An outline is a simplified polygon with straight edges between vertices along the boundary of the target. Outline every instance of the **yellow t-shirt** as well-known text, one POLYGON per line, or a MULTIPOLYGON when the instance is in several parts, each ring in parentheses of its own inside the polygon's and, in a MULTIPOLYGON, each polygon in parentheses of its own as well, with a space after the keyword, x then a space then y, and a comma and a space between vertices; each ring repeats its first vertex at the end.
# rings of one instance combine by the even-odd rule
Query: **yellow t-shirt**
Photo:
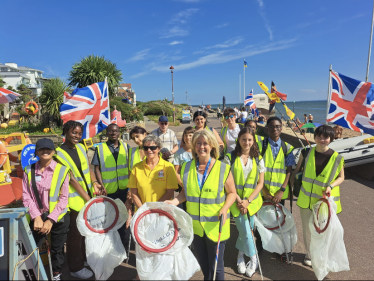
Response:
POLYGON ((130 188, 138 189, 138 194, 143 204, 147 202, 156 202, 165 194, 167 189, 178 189, 178 183, 175 170, 173 164, 169 162, 164 160, 160 156, 159 162, 155 168, 151 171, 149 167, 146 163, 146 159, 136 164, 131 171, 129 181, 127 187, 130 188))

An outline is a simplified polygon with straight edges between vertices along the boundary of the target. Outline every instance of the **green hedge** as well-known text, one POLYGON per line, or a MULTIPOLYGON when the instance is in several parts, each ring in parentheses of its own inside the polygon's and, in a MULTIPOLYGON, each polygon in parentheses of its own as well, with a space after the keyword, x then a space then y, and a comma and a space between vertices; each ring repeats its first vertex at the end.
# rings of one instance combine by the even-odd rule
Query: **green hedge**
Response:
POLYGON ((132 105, 123 103, 121 98, 120 97, 116 97, 110 100, 110 109, 111 113, 114 109, 114 105, 118 111, 121 111, 122 119, 125 119, 127 122, 132 121, 138 120, 139 121, 143 121, 143 114, 140 110, 139 108, 135 107, 132 105))

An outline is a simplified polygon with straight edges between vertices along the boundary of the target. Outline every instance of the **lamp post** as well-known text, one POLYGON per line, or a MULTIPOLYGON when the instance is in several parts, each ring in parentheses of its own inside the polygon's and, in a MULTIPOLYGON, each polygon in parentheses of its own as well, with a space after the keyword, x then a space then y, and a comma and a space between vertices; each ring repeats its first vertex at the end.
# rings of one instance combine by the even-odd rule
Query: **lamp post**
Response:
POLYGON ((188 100, 187 93, 186 91, 186 104, 188 104, 188 100))
POLYGON ((172 97, 173 113, 173 122, 175 122, 175 112, 174 101, 174 97, 173 82, 173 71, 174 67, 172 66, 169 68, 171 71, 172 87, 172 97))

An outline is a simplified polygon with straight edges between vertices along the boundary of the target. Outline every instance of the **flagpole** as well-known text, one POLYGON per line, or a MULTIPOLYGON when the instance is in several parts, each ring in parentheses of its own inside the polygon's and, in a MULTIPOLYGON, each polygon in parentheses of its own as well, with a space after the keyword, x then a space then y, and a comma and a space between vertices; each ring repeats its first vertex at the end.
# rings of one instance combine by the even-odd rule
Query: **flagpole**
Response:
POLYGON ((239 74, 239 103, 241 103, 241 74, 239 74))
POLYGON ((369 48, 368 58, 367 67, 366 78, 366 82, 368 82, 369 71, 370 61, 371 52, 372 40, 373 31, 374 17, 374 2, 373 0, 373 4, 372 21, 370 37, 369 48))
POLYGON ((327 120, 330 104, 330 99, 331 83, 331 76, 332 66, 330 63, 329 76, 328 88, 327 101, 326 116, 326 120, 325 124, 327 125, 328 124, 327 120))
POLYGON ((245 63, 245 58, 243 58, 243 68, 244 78, 244 82, 243 89, 244 89, 243 94, 244 98, 243 96, 243 103, 244 105, 245 95, 245 68, 244 61, 245 63))

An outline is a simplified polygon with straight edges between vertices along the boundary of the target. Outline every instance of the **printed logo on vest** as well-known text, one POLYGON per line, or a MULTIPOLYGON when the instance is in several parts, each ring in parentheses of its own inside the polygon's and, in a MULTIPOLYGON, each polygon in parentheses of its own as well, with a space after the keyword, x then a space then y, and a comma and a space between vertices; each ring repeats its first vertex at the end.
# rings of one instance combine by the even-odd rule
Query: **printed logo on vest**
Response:
POLYGON ((160 178, 164 178, 164 171, 162 170, 158 172, 158 177, 160 178))

